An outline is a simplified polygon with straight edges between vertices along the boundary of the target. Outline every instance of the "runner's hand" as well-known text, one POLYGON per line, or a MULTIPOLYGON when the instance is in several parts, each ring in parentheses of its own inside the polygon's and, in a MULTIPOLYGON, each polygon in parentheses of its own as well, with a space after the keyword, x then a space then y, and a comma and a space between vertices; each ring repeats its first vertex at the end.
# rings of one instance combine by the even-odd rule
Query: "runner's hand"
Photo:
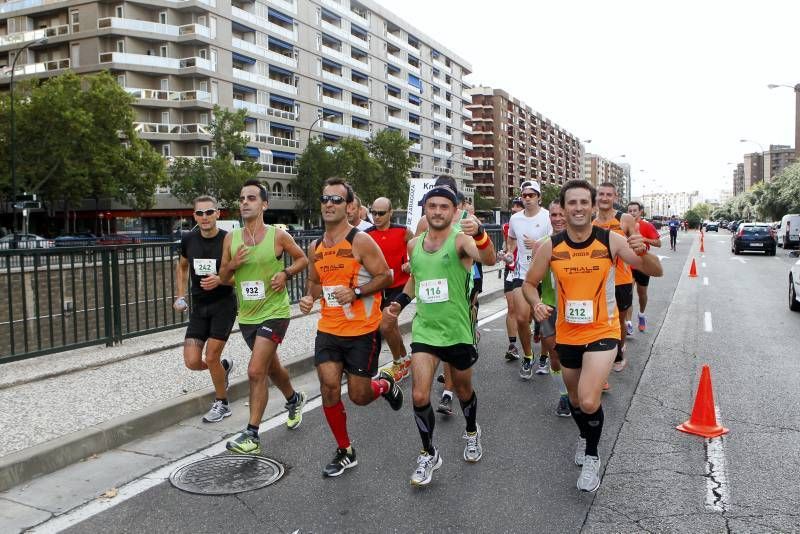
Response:
POLYGON ((402 264, 401 270, 405 273, 409 273, 411 272, 410 263, 408 262, 406 262, 402 264))
POLYGON ((282 291, 285 287, 287 280, 287 276, 284 271, 280 271, 273 276, 270 281, 270 286, 272 290, 278 292, 282 291))
POLYGON ((531 250, 535 253, 537 246, 538 248, 538 244, 537 240, 528 237, 527 235, 523 234, 523 242, 526 248, 531 250))
POLYGON ((461 220, 460 222, 462 231, 467 235, 471 236, 475 236, 478 232, 481 223, 473 214, 461 220))
POLYGON ((647 247, 644 239, 639 232, 640 228, 638 222, 635 227, 634 233, 628 237, 628 243, 631 249, 638 255, 642 255, 647 252, 647 247))
POLYGON ((314 299, 309 295, 305 295, 300 299, 299 303, 299 307, 300 311, 304 314, 308 314, 313 309, 314 303, 314 299))
POLYGON ((207 275, 200 279, 200 285, 204 290, 208 291, 212 290, 221 285, 221 280, 218 275, 207 275))
POLYGON ((551 307, 540 302, 541 303, 536 304, 533 309, 535 318, 537 322, 541 322, 547 320, 551 316, 553 308, 551 307))
POLYGON ((343 286, 338 286, 333 290, 333 294, 335 297, 337 302, 342 305, 352 303, 355 299, 355 294, 353 289, 343 286))
POLYGON ((248 253, 247 249, 242 243, 237 250, 235 255, 231 259, 230 263, 230 267, 234 270, 238 269, 246 260, 248 253))
POLYGON ((402 309, 399 303, 393 301, 389 306, 385 307, 383 311, 384 321, 390 324, 397 322, 400 312, 401 313, 402 309))
POLYGON ((183 296, 179 296, 181 297, 176 298, 173 304, 173 308, 177 311, 181 312, 185 312, 187 310, 188 306, 187 302, 183 296))

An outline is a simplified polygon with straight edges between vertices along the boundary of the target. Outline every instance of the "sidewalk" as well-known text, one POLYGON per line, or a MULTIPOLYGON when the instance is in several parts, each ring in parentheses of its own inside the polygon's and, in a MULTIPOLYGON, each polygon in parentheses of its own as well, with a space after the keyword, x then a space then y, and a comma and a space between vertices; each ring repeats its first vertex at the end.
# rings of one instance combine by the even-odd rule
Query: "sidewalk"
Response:
MULTIPOLYGON (((116 347, 97 346, 3 365, 0 380, 0 414, 7 432, 0 433, 0 492, 19 484, 176 424, 187 418, 199 416, 207 410, 214 397, 208 373, 188 371, 183 365, 182 348, 184 328, 131 339, 116 347)), ((313 370, 313 347, 318 314, 302 315, 295 304, 286 342, 279 348, 280 359, 293 378, 313 370)), ((229 397, 232 401, 248 395, 247 368, 249 351, 236 327, 223 353, 234 358, 229 397)), ((502 296, 502 281, 498 267, 486 268, 482 302, 502 296)), ((401 317, 401 331, 409 332, 414 309, 401 317)), ((382 365, 391 359, 385 346, 381 356, 382 365)))

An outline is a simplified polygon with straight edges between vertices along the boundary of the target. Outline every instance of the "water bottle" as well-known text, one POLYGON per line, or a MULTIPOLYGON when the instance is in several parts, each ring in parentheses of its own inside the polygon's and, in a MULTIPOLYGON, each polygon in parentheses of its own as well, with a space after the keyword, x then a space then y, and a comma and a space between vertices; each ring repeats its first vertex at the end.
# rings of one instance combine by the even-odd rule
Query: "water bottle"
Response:
POLYGON ((186 311, 188 307, 188 305, 184 297, 181 297, 176 300, 175 305, 176 309, 182 313, 186 311))

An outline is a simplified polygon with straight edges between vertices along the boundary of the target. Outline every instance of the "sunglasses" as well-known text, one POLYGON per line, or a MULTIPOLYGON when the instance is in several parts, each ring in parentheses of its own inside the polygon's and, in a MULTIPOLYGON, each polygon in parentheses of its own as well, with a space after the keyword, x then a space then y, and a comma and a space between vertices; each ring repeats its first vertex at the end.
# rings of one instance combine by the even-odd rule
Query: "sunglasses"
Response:
POLYGON ((208 209, 206 210, 197 210, 193 213, 198 217, 207 216, 211 216, 218 211, 215 209, 208 209))
POLYGON ((532 198, 537 195, 535 194, 537 193, 524 193, 520 196, 523 198, 532 198))
POLYGON ((373 216, 377 216, 381 217, 386 215, 389 212, 387 211, 382 211, 374 210, 370 210, 370 212, 373 216))
POLYGON ((319 199, 321 204, 325 204, 331 202, 336 205, 339 205, 345 202, 345 198, 339 195, 321 195, 319 199))

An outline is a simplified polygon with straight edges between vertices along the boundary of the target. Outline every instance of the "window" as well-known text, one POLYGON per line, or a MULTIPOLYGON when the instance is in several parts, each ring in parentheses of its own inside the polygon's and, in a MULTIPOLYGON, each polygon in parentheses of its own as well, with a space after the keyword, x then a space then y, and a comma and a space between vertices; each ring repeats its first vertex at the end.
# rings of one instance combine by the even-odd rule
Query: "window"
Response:
POLYGON ((198 85, 200 91, 207 92, 208 92, 208 82, 204 80, 202 81, 200 81, 198 85))
POLYGON ((166 11, 162 11, 160 12, 159 13, 159 23, 162 24, 167 24, 167 13, 166 11))
POLYGON ((80 55, 80 47, 79 43, 72 43, 70 51, 70 65, 72 69, 80 65, 79 59, 80 55))
POLYGON ((209 19, 209 23, 210 35, 211 39, 215 39, 217 35, 217 18, 210 15, 209 19))
POLYGON ((70 33, 79 33, 79 11, 76 9, 70 11, 69 15, 70 23, 70 33))
POLYGON ((168 78, 165 78, 160 80, 160 90, 163 91, 168 91, 169 89, 169 82, 168 78))
POLYGON ((210 147, 207 145, 203 145, 200 147, 201 151, 201 156, 204 157, 209 157, 210 155, 210 147))
POLYGON ((125 51, 124 40, 118 40, 116 43, 116 51, 120 53, 124 53, 125 51))
POLYGON ((168 55, 168 48, 166 45, 162 45, 159 50, 160 52, 160 56, 163 57, 167 57, 168 55))
POLYGON ((210 66, 212 71, 216 71, 217 69, 217 50, 213 48, 211 49, 210 50, 210 61, 211 65, 210 66))
POLYGON ((170 113, 169 111, 165 111, 161 113, 161 123, 164 124, 169 124, 170 122, 170 113))
POLYGON ((201 124, 208 125, 209 123, 209 117, 208 113, 204 112, 199 114, 199 123, 201 124))
POLYGON ((117 77, 116 76, 117 84, 122 87, 126 87, 126 76, 124 75, 119 75, 117 77))
POLYGON ((212 104, 217 104, 218 102, 218 94, 219 88, 218 81, 212 79, 211 84, 211 100, 212 104))
POLYGON ((124 16, 124 12, 123 7, 122 5, 118 5, 116 6, 115 7, 115 17, 119 18, 123 18, 124 16))
POLYGON ((165 157, 170 157, 171 155, 170 145, 168 144, 163 144, 161 148, 162 156, 165 157))

